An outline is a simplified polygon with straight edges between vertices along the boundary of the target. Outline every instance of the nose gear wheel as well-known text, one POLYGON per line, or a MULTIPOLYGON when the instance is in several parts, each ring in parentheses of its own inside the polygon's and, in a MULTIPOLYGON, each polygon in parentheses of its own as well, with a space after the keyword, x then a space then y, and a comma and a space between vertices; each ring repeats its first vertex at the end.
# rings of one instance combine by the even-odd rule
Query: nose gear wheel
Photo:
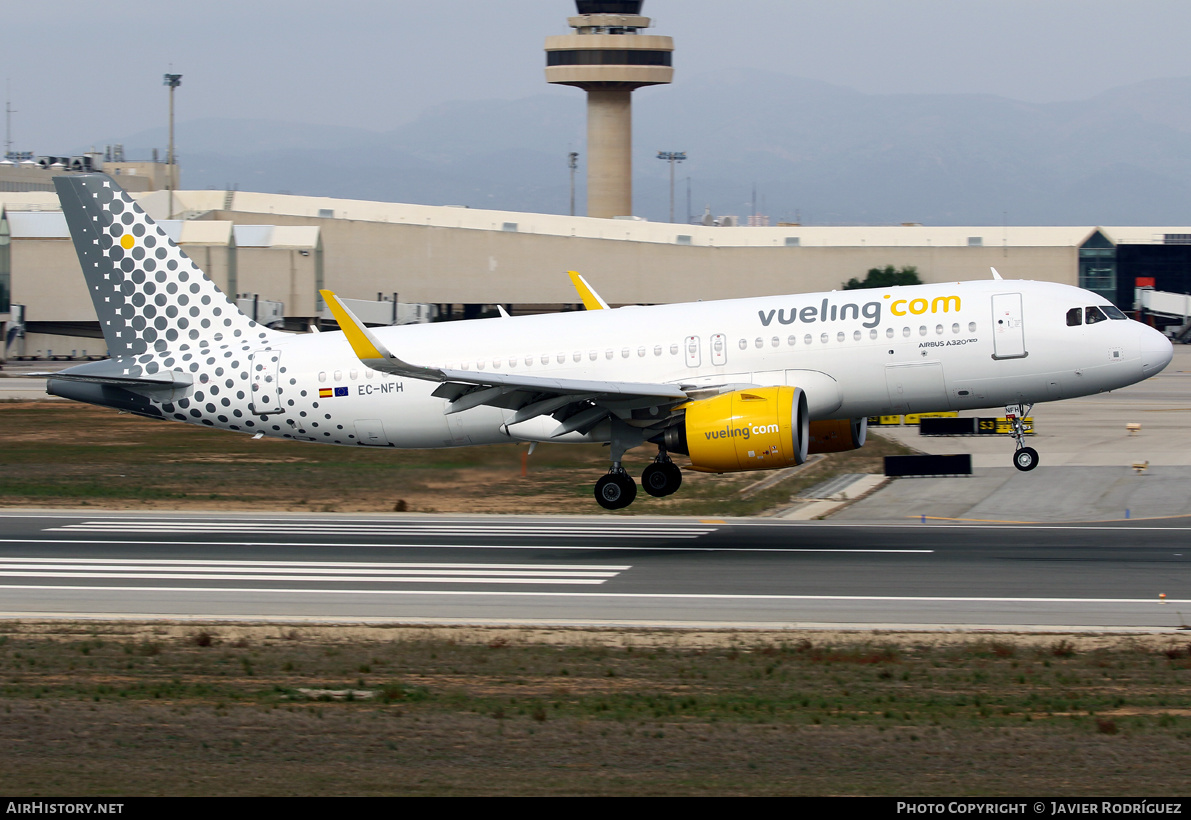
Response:
POLYGON ((1032 410, 1033 404, 1023 405, 1011 405, 1006 407, 1006 416, 1011 428, 1009 435, 1015 440, 1016 450, 1013 457, 1013 464, 1020 471, 1026 472, 1034 469, 1039 464, 1039 457, 1037 452, 1034 448, 1025 446, 1026 425, 1024 420, 1032 410))

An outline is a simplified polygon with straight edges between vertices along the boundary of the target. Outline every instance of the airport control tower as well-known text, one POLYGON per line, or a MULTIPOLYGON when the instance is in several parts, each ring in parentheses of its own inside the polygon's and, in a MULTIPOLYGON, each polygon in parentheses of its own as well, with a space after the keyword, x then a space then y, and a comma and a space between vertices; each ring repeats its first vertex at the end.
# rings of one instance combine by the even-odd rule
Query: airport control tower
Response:
POLYGON ((607 218, 632 215, 632 138, 631 93, 640 86, 671 83, 673 42, 671 37, 638 34, 651 25, 650 19, 641 15, 643 0, 575 0, 580 15, 567 20, 576 33, 546 38, 547 56, 546 79, 551 83, 577 86, 588 92, 588 216, 607 218))

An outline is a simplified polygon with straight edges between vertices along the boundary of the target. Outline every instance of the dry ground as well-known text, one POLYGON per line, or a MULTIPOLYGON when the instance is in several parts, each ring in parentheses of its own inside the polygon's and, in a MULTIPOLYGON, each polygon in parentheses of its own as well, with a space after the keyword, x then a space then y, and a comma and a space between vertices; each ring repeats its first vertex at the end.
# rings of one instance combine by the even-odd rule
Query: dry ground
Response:
MULTIPOLYGON (((1191 756, 1191 642, 1166 636, 910 634, 364 627, 2 622, 0 628, 0 793, 28 795, 486 795, 557 794, 1186 795, 1191 756)), ((316 447, 154 422, 75 404, 15 402, 0 404, 0 503, 7 506, 328 511, 595 512, 589 485, 607 467, 599 447, 541 446, 523 479, 516 446, 421 452, 316 447)), ((781 507, 799 490, 839 472, 876 472, 892 446, 878 438, 861 452, 827 457, 750 499, 738 492, 761 476, 704 476, 687 471, 680 496, 634 504, 636 514, 751 515, 781 507)), ((643 450, 631 455, 639 470, 651 455, 643 450)))
MULTIPOLYGON (((607 449, 596 445, 540 445, 529 459, 527 476, 521 476, 523 447, 507 445, 444 450, 407 451, 384 448, 316 446, 146 419, 86 405, 48 402, 0 402, 0 506, 93 506, 108 509, 209 509, 320 512, 416 512, 589 514, 600 512, 591 495, 595 480, 607 470, 607 449)), ((634 506, 618 514, 751 516, 785 506, 795 492, 842 472, 881 472, 884 455, 906 450, 875 435, 863 450, 826 457, 767 490, 743 499, 739 491, 770 474, 707 475, 685 470, 682 491, 668 499, 652 499, 641 492, 634 506)), ((642 447, 630 453, 625 464, 636 474, 651 460, 656 448, 642 447)))
POLYGON ((1115 795, 1186 795, 1191 739, 1191 641, 1171 636, 904 634, 358 627, 57 623, 0 624, 0 747, 5 749, 0 788, 6 794, 66 795, 633 794, 1115 795))

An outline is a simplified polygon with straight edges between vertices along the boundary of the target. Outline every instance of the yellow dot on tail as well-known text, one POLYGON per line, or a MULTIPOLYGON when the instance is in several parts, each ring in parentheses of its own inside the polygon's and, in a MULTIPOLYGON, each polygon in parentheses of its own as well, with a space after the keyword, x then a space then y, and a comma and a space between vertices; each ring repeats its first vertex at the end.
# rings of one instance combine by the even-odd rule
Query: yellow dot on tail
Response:
POLYGON ((130 234, 126 234, 121 237, 120 243, 123 248, 127 250, 132 248, 135 243, 134 237, 130 234))

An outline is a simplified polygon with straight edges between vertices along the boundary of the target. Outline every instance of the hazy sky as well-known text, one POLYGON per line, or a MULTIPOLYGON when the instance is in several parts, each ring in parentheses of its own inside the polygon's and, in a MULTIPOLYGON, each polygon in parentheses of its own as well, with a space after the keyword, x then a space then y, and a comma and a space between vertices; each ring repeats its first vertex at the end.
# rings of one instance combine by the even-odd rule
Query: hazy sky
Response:
MULTIPOLYGON (((185 76, 178 92, 178 119, 244 117, 392 129, 439 101, 582 93, 544 83, 544 37, 568 32, 565 19, 575 11, 569 0, 204 0, 8 1, 0 7, 0 79, 11 83, 14 149, 49 153, 120 137, 166 123, 168 97, 160 76, 170 69, 185 76)), ((752 68, 826 81, 873 93, 990 93, 1028 101, 1078 100, 1109 88, 1152 78, 1191 75, 1191 51, 1184 42, 1191 27, 1191 4, 1183 0, 674 0, 647 0, 644 11, 656 21, 655 33, 676 37, 676 83, 732 68, 752 68)))

